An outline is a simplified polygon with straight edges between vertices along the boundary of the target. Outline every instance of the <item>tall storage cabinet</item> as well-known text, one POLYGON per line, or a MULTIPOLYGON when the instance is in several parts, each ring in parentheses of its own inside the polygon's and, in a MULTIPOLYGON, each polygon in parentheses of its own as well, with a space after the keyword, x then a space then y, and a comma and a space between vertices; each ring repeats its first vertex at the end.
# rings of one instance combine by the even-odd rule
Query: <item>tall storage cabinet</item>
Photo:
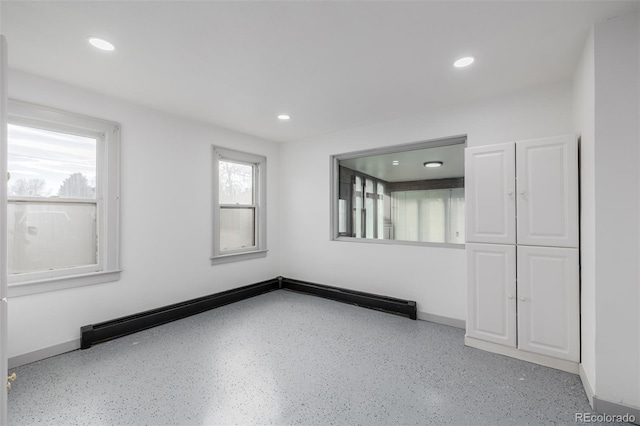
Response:
POLYGON ((571 135, 487 146, 467 148, 465 154, 465 175, 467 218, 467 268, 468 290, 466 344, 576 373, 579 360, 579 291, 578 216, 578 150, 576 137, 571 135))

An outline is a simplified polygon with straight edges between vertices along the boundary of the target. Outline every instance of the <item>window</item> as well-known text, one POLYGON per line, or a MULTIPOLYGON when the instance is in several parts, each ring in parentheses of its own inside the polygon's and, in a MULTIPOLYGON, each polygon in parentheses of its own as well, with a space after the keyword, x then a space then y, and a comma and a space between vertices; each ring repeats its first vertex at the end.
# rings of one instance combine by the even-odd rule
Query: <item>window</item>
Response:
POLYGON ((214 206, 213 215, 213 253, 211 257, 212 264, 224 263, 233 261, 266 256, 266 159, 260 156, 213 146, 213 201, 214 206))
POLYGON ((466 143, 466 137, 454 137, 446 139, 390 147, 332 156, 333 175, 332 194, 332 215, 331 238, 335 240, 412 244, 462 246, 465 240, 464 191, 464 150, 466 143))
POLYGON ((7 206, 9 291, 12 296, 24 295, 116 280, 119 278, 118 240, 118 192, 119 126, 114 123, 12 100, 8 104, 8 174, 7 178, 8 202, 7 206))
POLYGON ((465 224, 464 205, 464 188, 398 191, 391 192, 391 202, 393 230, 393 239, 408 241, 424 241, 440 243, 451 243, 464 244, 464 228, 465 224))

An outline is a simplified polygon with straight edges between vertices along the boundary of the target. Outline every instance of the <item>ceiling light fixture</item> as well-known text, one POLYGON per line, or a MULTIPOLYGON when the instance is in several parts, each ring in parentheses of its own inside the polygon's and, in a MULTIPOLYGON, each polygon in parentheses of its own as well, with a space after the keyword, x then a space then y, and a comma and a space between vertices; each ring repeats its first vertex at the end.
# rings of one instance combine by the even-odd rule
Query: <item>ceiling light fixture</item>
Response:
POLYGON ((443 162, 441 161, 430 161, 423 163, 424 167, 431 168, 441 167, 443 164, 443 162))
POLYGON ((286 114, 279 114, 277 118, 281 120, 289 120, 290 118, 290 116, 286 114))
POLYGON ((99 38, 93 37, 88 37, 88 40, 91 45, 101 50, 107 51, 111 51, 115 50, 115 46, 111 43, 105 40, 99 38))
POLYGON ((459 59, 454 62, 454 67, 459 68, 465 67, 470 65, 474 62, 474 58, 472 57, 464 57, 459 59))
POLYGON ((393 160, 392 163, 393 166, 395 166, 399 165, 399 161, 397 160, 393 160))

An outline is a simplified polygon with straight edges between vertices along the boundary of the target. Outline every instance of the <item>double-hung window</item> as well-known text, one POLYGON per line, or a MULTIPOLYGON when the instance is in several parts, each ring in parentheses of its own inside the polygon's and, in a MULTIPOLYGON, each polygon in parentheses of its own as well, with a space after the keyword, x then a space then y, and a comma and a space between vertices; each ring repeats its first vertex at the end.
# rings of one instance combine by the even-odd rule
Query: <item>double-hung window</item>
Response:
POLYGON ((214 206, 213 217, 213 253, 211 258, 212 264, 266 256, 266 161, 265 157, 218 147, 213 147, 213 202, 214 206))
POLYGON ((115 123, 16 101, 10 101, 8 111, 8 171, 7 182, 8 200, 7 211, 9 291, 11 295, 23 295, 115 280, 119 279, 118 244, 118 192, 119 126, 115 123))

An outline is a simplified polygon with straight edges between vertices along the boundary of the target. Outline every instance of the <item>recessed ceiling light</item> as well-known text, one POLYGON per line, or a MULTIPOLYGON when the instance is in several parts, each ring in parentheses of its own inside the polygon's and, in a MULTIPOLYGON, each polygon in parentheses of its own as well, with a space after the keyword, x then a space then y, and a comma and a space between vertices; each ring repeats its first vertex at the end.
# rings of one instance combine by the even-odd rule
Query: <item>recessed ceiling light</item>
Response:
POLYGON ((440 167, 444 164, 443 163, 442 161, 429 161, 431 162, 426 162, 422 165, 424 165, 424 167, 433 168, 440 167))
POLYGON ((290 116, 286 114, 279 114, 277 118, 281 120, 289 120, 290 118, 290 116))
POLYGON ((474 62, 474 58, 472 57, 464 57, 459 59, 454 62, 454 67, 461 68, 461 67, 465 67, 473 63, 474 62))
POLYGON ((111 43, 105 40, 99 38, 93 37, 89 37, 88 40, 91 45, 101 50, 107 51, 111 51, 115 50, 115 46, 111 43))
POLYGON ((393 166, 395 166, 399 165, 399 161, 397 160, 393 160, 392 163, 393 166))

